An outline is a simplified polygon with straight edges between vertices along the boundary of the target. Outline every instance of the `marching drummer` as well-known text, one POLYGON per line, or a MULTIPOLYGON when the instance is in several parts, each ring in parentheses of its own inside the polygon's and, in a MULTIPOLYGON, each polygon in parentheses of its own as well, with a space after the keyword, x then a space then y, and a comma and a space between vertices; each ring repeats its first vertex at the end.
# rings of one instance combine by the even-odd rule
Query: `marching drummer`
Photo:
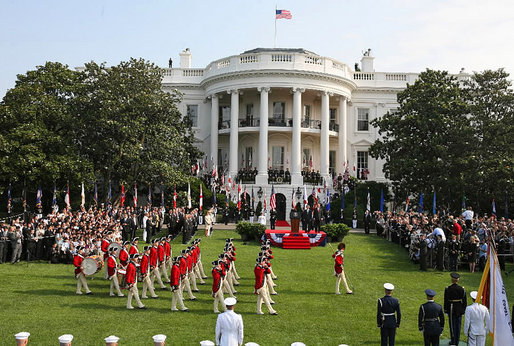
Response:
POLYGON ((82 263, 84 259, 84 247, 80 246, 76 246, 77 253, 74 257, 73 263, 75 267, 75 276, 78 280, 77 285, 77 289, 76 294, 81 295, 82 293, 82 288, 83 286, 87 295, 92 294, 92 293, 89 289, 83 270, 82 263))
POLYGON ((122 268, 126 268, 129 258, 129 253, 127 249, 130 243, 129 241, 125 241, 123 244, 121 251, 120 249, 119 258, 120 264, 122 268))
MULTIPOLYGON (((101 246, 101 250, 103 254, 103 261, 106 262, 109 256, 109 252, 108 251, 110 246, 111 240, 111 236, 112 232, 111 231, 108 231, 104 232, 104 238, 102 239, 101 246)), ((105 271, 104 278, 108 280, 108 269, 106 266, 105 271)))
POLYGON ((112 248, 109 248, 109 256, 107 260, 108 273, 110 282, 110 296, 113 297, 115 296, 113 289, 116 289, 118 298, 119 297, 124 297, 124 295, 121 291, 119 286, 117 262, 116 261, 116 250, 114 247, 110 247, 112 248))
POLYGON ((130 256, 130 261, 127 266, 126 273, 126 281, 129 292, 128 295, 127 305, 127 309, 135 309, 132 305, 132 298, 134 297, 137 303, 139 309, 146 309, 146 306, 140 301, 137 285, 136 267, 139 261, 139 254, 134 254, 130 256))
POLYGON ((137 237, 133 238, 133 239, 131 243, 131 246, 129 250, 129 255, 135 254, 139 254, 138 243, 139 238, 137 237))

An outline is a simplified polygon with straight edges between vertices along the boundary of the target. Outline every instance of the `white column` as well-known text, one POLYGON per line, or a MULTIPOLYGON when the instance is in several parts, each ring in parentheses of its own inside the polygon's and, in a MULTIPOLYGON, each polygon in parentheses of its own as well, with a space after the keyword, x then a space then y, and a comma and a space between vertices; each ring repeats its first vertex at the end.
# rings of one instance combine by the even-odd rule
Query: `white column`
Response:
POLYGON ((344 173, 344 169, 347 158, 347 99, 345 96, 341 96, 339 100, 339 123, 338 146, 338 161, 339 159, 338 168, 338 173, 344 173))
POLYGON ((214 93, 211 97, 211 135, 210 146, 211 158, 212 162, 217 165, 218 161, 218 131, 219 109, 219 105, 218 96, 214 93))
POLYGON ((267 160, 268 156, 268 128, 269 106, 268 97, 270 89, 269 87, 261 87, 257 89, 260 93, 260 113, 259 117, 260 119, 259 136, 258 169, 258 174, 256 177, 256 184, 260 185, 264 185, 268 184, 268 164, 267 160))
POLYGON ((324 178, 327 184, 332 180, 329 177, 329 95, 327 91, 322 92, 321 109, 321 123, 320 146, 320 173, 322 178, 324 178))
POLYGON ((303 178, 301 175, 301 123, 302 101, 302 93, 306 90, 299 88, 293 88, 293 117, 292 140, 292 146, 291 169, 291 185, 303 185, 303 178))
POLYGON ((238 169, 238 130, 239 108, 239 90, 230 90, 226 92, 231 95, 231 105, 230 136, 230 140, 229 169, 229 173, 233 179, 237 175, 238 169))

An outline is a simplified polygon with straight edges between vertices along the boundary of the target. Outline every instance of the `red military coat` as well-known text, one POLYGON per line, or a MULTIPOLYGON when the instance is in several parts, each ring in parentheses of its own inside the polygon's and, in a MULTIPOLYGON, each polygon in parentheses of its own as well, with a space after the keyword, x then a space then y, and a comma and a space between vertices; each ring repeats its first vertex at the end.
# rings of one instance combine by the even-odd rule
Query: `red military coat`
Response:
POLYGON ((164 250, 166 258, 169 258, 171 255, 171 245, 167 242, 165 242, 164 245, 164 250))
POLYGON ((74 256, 73 264, 75 267, 75 276, 76 276, 82 271, 81 268, 81 264, 84 258, 82 255, 78 254, 74 256))
POLYGON ((105 254, 103 255, 104 261, 109 257, 108 251, 110 244, 110 242, 105 239, 103 239, 101 245, 101 251, 105 254))
POLYGON ((147 275, 149 264, 149 256, 145 254, 145 255, 142 256, 140 263, 140 271, 143 277, 147 275))
POLYGON ((111 276, 115 275, 116 273, 117 264, 116 259, 115 257, 111 255, 111 256, 108 257, 107 262, 108 275, 111 276))
POLYGON ((263 287, 265 283, 266 274, 270 273, 270 271, 268 268, 264 268, 259 265, 256 265, 254 270, 255 278, 255 292, 257 295, 257 290, 263 287))
POLYGON ((187 272, 187 261, 184 257, 180 257, 179 263, 180 271, 180 275, 185 276, 187 272))
POLYGON ((163 263, 164 262, 164 258, 165 254, 164 248, 163 246, 159 244, 157 248, 158 254, 159 263, 163 263))
POLYGON ((127 265, 129 257, 129 254, 126 249, 122 249, 120 252, 119 257, 120 263, 124 268, 127 265))
POLYGON ((158 255, 158 251, 156 247, 152 247, 150 250, 150 266, 151 268, 155 268, 157 265, 158 255))
POLYGON ((130 262, 127 267, 126 272, 126 282, 129 287, 135 284, 136 282, 136 267, 134 263, 132 262, 130 262))
POLYGON ((177 264, 173 264, 170 275, 170 285, 173 289, 174 286, 178 287, 180 284, 181 279, 180 278, 181 273, 180 266, 177 264))
POLYGON ((343 253, 339 251, 336 251, 332 256, 335 260, 334 266, 334 270, 336 274, 336 275, 341 273, 342 272, 343 264, 344 256, 343 258, 343 253))
POLYGON ((212 293, 213 295, 216 294, 221 287, 221 282, 222 278, 221 274, 221 270, 217 268, 213 268, 212 270, 213 284, 212 289, 212 293))
POLYGON ((138 254, 139 252, 138 247, 135 245, 131 245, 130 250, 129 248, 129 253, 130 255, 134 254, 138 254))

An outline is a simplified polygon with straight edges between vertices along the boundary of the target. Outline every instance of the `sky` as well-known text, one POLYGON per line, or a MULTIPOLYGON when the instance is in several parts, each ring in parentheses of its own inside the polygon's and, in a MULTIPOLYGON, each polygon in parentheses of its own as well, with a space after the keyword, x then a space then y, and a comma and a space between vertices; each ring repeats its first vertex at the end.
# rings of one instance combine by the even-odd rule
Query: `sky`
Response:
POLYGON ((387 1, 349 0, 296 0, 268 1, 220 0, 214 1, 186 0, 65 0, 0 0, 0 98, 15 84, 17 74, 23 74, 48 61, 57 61, 74 68, 90 61, 115 65, 132 57, 146 59, 166 68, 171 57, 178 66, 179 52, 189 47, 193 57, 193 67, 204 67, 212 61, 258 47, 274 47, 275 7, 292 11, 292 20, 277 20, 277 47, 303 48, 348 64, 353 68, 354 63, 360 61, 363 51, 371 47, 375 61, 375 70, 379 72, 420 72, 428 68, 445 70, 457 74, 462 67, 469 72, 503 68, 512 75, 514 70, 514 0, 445 0, 391 0, 387 1))

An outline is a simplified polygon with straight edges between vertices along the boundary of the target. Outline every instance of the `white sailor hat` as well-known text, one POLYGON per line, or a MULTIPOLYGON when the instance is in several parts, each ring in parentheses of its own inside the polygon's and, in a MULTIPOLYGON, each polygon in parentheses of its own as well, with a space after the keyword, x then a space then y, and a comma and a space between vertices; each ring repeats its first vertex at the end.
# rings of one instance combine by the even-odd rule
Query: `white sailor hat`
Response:
POLYGON ((230 306, 232 306, 236 304, 237 302, 236 298, 233 297, 229 297, 225 299, 224 300, 225 305, 230 306))
POLYGON ((254 342, 249 342, 244 344, 246 345, 244 346, 258 346, 260 345, 254 342))
POLYGON ((383 288, 389 291, 395 290, 393 289, 395 288, 393 284, 389 283, 384 283, 383 288))
POLYGON ((71 343, 73 340, 73 335, 69 334, 63 334, 65 335, 61 335, 58 339, 60 343, 64 344, 71 343))
POLYGON ((20 332, 16 334, 15 335, 16 340, 25 340, 29 338, 30 334, 29 332, 20 332))
POLYGON ((293 346, 305 346, 307 345, 301 342, 294 342, 290 345, 293 346))
POLYGON ((203 340, 205 341, 200 341, 200 345, 203 346, 215 346, 215 343, 209 340, 203 340))
POLYGON ((109 336, 104 339, 106 343, 114 343, 118 342, 119 339, 120 338, 113 335, 111 335, 109 336))
POLYGON ((477 297, 478 292, 477 291, 474 291, 470 292, 470 295, 473 300, 475 300, 477 297))
POLYGON ((157 334, 152 337, 154 342, 164 342, 166 339, 166 335, 162 334, 157 334))

